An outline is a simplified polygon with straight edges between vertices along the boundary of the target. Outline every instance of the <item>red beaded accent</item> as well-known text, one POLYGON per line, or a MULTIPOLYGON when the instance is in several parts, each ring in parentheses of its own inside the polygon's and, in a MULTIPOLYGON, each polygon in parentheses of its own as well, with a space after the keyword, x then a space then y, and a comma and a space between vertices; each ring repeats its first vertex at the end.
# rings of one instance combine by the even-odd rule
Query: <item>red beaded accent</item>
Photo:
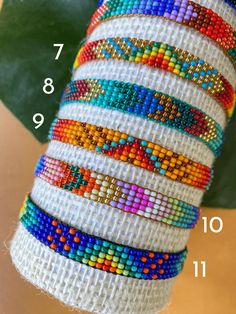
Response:
POLYGON ((79 52, 74 65, 75 70, 79 66, 86 62, 94 60, 120 60, 144 64, 145 65, 170 72, 177 76, 188 80, 195 84, 214 97, 223 107, 228 115, 231 116, 234 108, 234 90, 232 85, 220 73, 209 64, 186 51, 180 49, 163 43, 156 42, 133 38, 107 38, 85 44, 79 52))
POLYGON ((205 165, 195 162, 184 156, 180 155, 157 144, 139 139, 111 129, 104 128, 86 123, 77 122, 72 120, 61 119, 55 121, 52 126, 50 133, 49 138, 67 143, 98 152, 118 160, 129 163, 135 166, 143 168, 147 170, 167 177, 170 179, 202 189, 208 188, 211 180, 211 169, 205 165))
POLYGON ((147 16, 166 19, 191 28, 199 32, 205 36, 211 39, 222 48, 232 61, 235 66, 236 63, 236 33, 231 25, 220 16, 212 10, 192 1, 179 0, 178 4, 174 2, 171 4, 166 1, 158 1, 152 0, 147 2, 140 0, 135 1, 125 0, 109 0, 102 4, 93 15, 87 34, 90 35, 93 30, 100 24, 105 21, 119 17, 138 16, 147 16))

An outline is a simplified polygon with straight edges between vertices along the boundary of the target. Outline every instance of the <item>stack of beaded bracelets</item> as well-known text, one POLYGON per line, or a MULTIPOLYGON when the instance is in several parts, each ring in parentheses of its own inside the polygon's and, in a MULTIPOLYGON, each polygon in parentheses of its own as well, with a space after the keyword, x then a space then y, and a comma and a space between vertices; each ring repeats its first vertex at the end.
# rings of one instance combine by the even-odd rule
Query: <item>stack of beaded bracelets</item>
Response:
MULTIPOLYGON (((90 26, 88 30, 88 35, 92 32, 94 28, 100 24, 100 23, 113 18, 139 15, 140 16, 146 16, 162 18, 170 20, 198 31, 209 38, 213 40, 216 44, 220 46, 233 62, 236 66, 236 33, 230 24, 225 21, 217 14, 211 10, 192 1, 185 0, 173 1, 169 1, 163 0, 159 1, 153 0, 148 1, 138 0, 108 0, 100 6, 93 16, 90 26)), ((225 1, 231 4, 235 9, 235 1, 225 1)))
POLYGON ((94 268, 111 273, 132 278, 147 280, 163 280, 176 276, 181 272, 187 253, 186 249, 177 253, 165 253, 143 250, 117 244, 85 233, 63 223, 51 216, 41 209, 28 197, 27 197, 21 210, 20 219, 23 225, 28 231, 32 235, 37 238, 40 242, 54 250, 63 256, 94 268))
POLYGON ((123 82, 108 80, 100 80, 89 79, 85 80, 72 81, 67 87, 63 97, 61 106, 75 102, 75 103, 88 104, 116 110, 126 113, 135 115, 178 130, 188 135, 200 140, 204 143, 218 156, 221 145, 223 141, 223 130, 219 124, 199 109, 169 95, 140 86, 123 82))
MULTIPOLYGON (((20 219, 25 228, 42 243, 65 257, 94 268, 111 273, 132 278, 148 280, 167 279, 178 275, 182 269, 188 250, 175 253, 152 252, 121 245, 87 234, 52 217, 34 203, 28 195, 21 211, 20 219)), ((121 211, 173 227, 188 229, 194 228, 199 218, 199 208, 183 201, 133 183, 127 182, 114 177, 47 156, 42 156, 36 166, 35 175, 46 183, 84 199, 106 205, 121 211)), ((61 107, 73 103, 91 105, 134 115, 177 130, 203 142, 217 157, 223 140, 223 131, 221 126, 203 111, 167 94, 126 82, 96 79, 74 80, 68 85, 63 96, 61 107)), ((203 190, 209 187, 212 177, 212 172, 210 168, 158 144, 135 137, 118 131, 87 123, 66 119, 55 119, 49 134, 49 139, 73 145, 81 149, 86 149, 149 171, 175 181, 203 190)), ((208 63, 186 51, 164 43, 132 38, 108 38, 86 43, 76 58, 74 69, 90 60, 118 60, 138 63, 169 72, 193 83, 216 99, 224 109, 228 118, 232 115, 234 104, 234 90, 230 83, 215 69, 208 63)), ((164 1, 133 1, 109 0, 104 3, 100 1, 101 6, 93 17, 88 34, 100 23, 109 19, 123 16, 142 15, 165 18, 195 29, 215 41, 227 54, 235 64, 236 58, 235 40, 236 36, 232 27, 212 11, 188 0, 180 0, 177 4, 164 1)))
POLYGON ((107 38, 90 42, 84 45, 79 52, 74 65, 74 69, 86 62, 94 60, 119 60, 133 62, 142 64, 170 72, 193 83, 208 93, 218 101, 224 109, 229 117, 232 115, 234 107, 234 91, 233 87, 227 79, 209 64, 203 60, 187 52, 173 46, 168 45, 164 43, 150 41, 134 38, 123 38, 118 37, 114 38, 107 38))
POLYGON ((202 164, 195 162, 184 156, 180 155, 157 144, 140 139, 114 130, 72 120, 62 119, 56 119, 53 123, 49 135, 49 139, 52 139, 73 145, 100 153, 116 159, 150 171, 176 181, 202 189, 207 189, 211 182, 212 173, 210 168, 202 164))
POLYGON ((32 248, 37 258, 37 263, 23 265, 23 275, 31 268, 51 274, 52 264, 56 266, 53 280, 48 276, 34 280, 34 274, 27 277, 35 283, 68 304, 96 313, 154 313, 166 304, 173 283, 172 279, 182 271, 187 254, 186 245, 190 231, 196 226, 200 214, 199 203, 205 189, 209 187, 213 174, 211 168, 214 157, 219 155, 223 139, 223 132, 226 122, 224 110, 227 118, 231 117, 234 107, 233 73, 228 73, 229 67, 236 63, 235 34, 233 28, 218 15, 206 8, 189 0, 109 0, 99 2, 99 8, 92 20, 88 33, 87 42, 78 54, 74 66, 74 80, 67 86, 62 98, 60 111, 49 132, 50 143, 46 155, 41 156, 35 170, 36 179, 32 195, 27 197, 20 214, 20 220, 24 229, 21 238, 17 237, 14 244, 16 252, 19 241, 23 238, 22 253, 14 258, 18 267, 32 248), (222 74, 216 69, 223 61, 222 74), (118 21, 107 21, 116 17, 118 21), (43 253, 44 263, 39 252, 43 253))
POLYGON ((131 184, 107 175, 87 169, 69 164, 65 162, 54 159, 47 156, 42 156, 39 161, 35 171, 35 175, 46 181, 50 184, 80 196, 87 199, 108 205, 131 214, 135 214, 156 221, 182 228, 194 228, 199 218, 199 208, 186 203, 180 200, 172 198, 162 194, 142 187, 135 184, 131 184))

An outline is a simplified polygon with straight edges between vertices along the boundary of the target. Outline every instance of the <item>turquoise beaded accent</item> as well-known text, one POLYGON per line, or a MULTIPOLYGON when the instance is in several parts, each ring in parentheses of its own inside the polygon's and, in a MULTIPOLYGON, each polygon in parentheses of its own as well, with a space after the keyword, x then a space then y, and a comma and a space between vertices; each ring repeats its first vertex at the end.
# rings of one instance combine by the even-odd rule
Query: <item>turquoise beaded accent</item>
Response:
POLYGON ((219 124, 199 109, 169 95, 134 84, 109 80, 101 80, 90 79, 84 80, 72 81, 66 88, 61 104, 62 107, 73 102, 83 104, 88 104, 104 108, 117 110, 126 113, 130 114, 173 128, 201 141, 206 144, 218 157, 223 140, 223 130, 219 124))
POLYGON ((99 270, 122 276, 145 280, 165 280, 177 276, 182 270, 187 254, 187 249, 176 253, 170 253, 156 252, 138 249, 127 246, 117 244, 95 236, 87 234, 77 229, 62 222, 48 214, 36 205, 30 197, 27 197, 21 210, 20 215, 20 221, 29 233, 39 241, 59 254, 65 257, 99 270))
MULTIPOLYGON (((131 214, 135 214, 141 217, 155 221, 182 228, 193 228, 196 224, 198 220, 200 211, 198 207, 186 203, 180 200, 172 198, 159 192, 153 191, 140 186, 119 180, 113 177, 92 171, 78 166, 75 172, 74 167, 67 163, 47 156, 42 156, 36 166, 35 175, 52 185, 70 192, 81 197, 104 204, 131 214)), ((166 170, 160 169, 164 172, 166 170)))
MULTIPOLYGON (((121 17, 140 16, 144 16, 165 19, 191 28, 209 38, 222 49, 228 56, 235 66, 236 64, 236 33, 231 25, 215 12, 208 8, 189 0, 147 0, 108 0, 100 6, 93 16, 87 33, 89 35, 101 23, 108 20, 121 17)), ((235 0, 224 0, 235 8, 235 0)))
POLYGON ((113 38, 109 38, 88 42, 79 50, 73 66, 74 71, 83 64, 90 61, 101 60, 108 60, 125 61, 143 65, 157 69, 157 76, 160 71, 166 71, 183 79, 187 80, 197 86, 217 100, 224 109, 228 117, 231 117, 233 113, 235 105, 235 93, 234 88, 230 82, 216 69, 207 62, 197 57, 189 52, 162 42, 149 41, 138 38, 117 37, 113 38), (104 51, 109 52, 110 56, 109 58, 102 52, 104 51), (198 75, 197 79, 194 75, 198 75), (195 66, 192 66, 194 61, 195 66))

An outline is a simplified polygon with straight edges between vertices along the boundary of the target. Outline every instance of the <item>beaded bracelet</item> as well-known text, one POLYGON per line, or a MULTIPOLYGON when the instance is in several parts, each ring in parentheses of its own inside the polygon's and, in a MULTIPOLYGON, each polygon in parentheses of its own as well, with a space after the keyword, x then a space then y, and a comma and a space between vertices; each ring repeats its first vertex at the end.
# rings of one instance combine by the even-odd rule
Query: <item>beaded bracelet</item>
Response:
POLYGON ((211 39, 220 46, 233 62, 234 66, 236 66, 236 33, 230 24, 223 20, 223 18, 211 10, 192 1, 184 0, 172 1, 160 0, 162 1, 150 0, 149 1, 143 0, 109 0, 101 5, 92 17, 91 23, 88 29, 88 35, 101 23, 108 20, 120 17, 141 16, 147 16, 167 19, 196 30, 211 39))
POLYGON ((171 72, 179 77, 191 81, 214 97, 223 107, 228 115, 231 116, 234 108, 234 91, 232 85, 215 69, 205 61, 196 57, 188 52, 172 46, 162 43, 133 38, 107 38, 87 43, 81 48, 76 58, 74 65, 74 69, 88 61, 95 60, 121 60, 144 64, 156 68, 171 72))
POLYGON ((114 130, 72 120, 62 119, 56 119, 53 123, 49 133, 49 139, 52 139, 84 148, 85 149, 92 150, 124 162, 127 162, 135 166, 140 167, 166 177, 170 179, 202 189, 208 188, 211 180, 211 170, 209 167, 193 161, 184 156, 175 153, 157 144, 136 138, 127 134, 114 130))
POLYGON ((103 5, 103 4, 105 0, 98 0, 98 5, 97 6, 98 8, 103 5))
MULTIPOLYGON (((224 1, 236 10, 236 0, 224 0, 224 1)), ((100 4, 102 5, 104 1, 100 4)))
POLYGON ((55 186, 71 192, 84 198, 114 207, 123 211, 156 221, 183 228, 194 228, 199 218, 199 208, 191 205, 179 200, 142 187, 135 184, 131 184, 103 174, 87 169, 69 164, 65 162, 42 155, 35 169, 35 175, 55 186))
POLYGON ((173 128, 181 131, 204 142, 214 153, 217 157, 219 154, 219 149, 223 141, 223 131, 219 124, 203 112, 196 108, 171 96, 138 85, 109 80, 99 80, 90 79, 74 81, 67 85, 62 101, 61 107, 72 102, 89 104, 105 108, 113 109, 138 116, 173 128))
POLYGON ((114 243, 95 236, 89 235, 70 226, 62 222, 51 216, 41 209, 28 197, 27 197, 21 210, 20 215, 20 220, 23 225, 28 231, 32 235, 45 245, 49 247, 65 257, 94 268, 111 273, 128 277, 147 280, 161 280, 171 278, 177 276, 182 270, 187 254, 187 249, 177 253, 161 253, 138 249, 114 243))

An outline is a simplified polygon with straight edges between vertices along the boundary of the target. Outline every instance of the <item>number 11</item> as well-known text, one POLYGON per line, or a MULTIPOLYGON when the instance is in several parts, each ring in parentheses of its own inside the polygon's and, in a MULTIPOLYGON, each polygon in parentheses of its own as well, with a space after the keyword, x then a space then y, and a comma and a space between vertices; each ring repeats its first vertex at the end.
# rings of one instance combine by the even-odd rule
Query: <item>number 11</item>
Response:
MULTIPOLYGON (((195 261, 193 262, 194 266, 194 277, 197 278, 199 277, 199 262, 197 261, 195 261)), ((206 261, 201 261, 200 263, 202 266, 202 277, 205 278, 206 276, 206 261)))

